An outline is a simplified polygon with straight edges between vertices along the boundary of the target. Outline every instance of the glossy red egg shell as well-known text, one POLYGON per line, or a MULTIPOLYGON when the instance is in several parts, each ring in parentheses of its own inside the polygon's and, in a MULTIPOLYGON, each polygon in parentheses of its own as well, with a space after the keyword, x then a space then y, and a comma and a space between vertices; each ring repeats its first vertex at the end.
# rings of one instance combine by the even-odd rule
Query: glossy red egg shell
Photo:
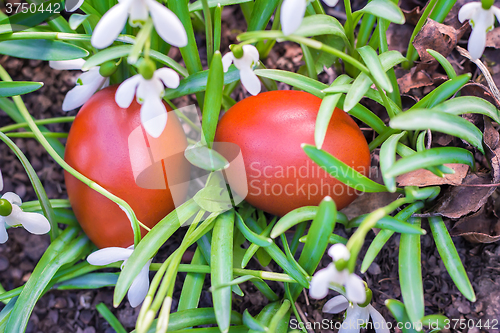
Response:
MULTIPOLYGON (((160 179, 165 189, 148 189, 137 185, 134 176, 130 156, 129 135, 140 126, 140 105, 134 100, 128 109, 119 108, 115 101, 116 86, 111 86, 98 92, 81 108, 70 130, 65 152, 65 161, 71 166, 81 173, 128 203, 135 212, 138 219, 150 228, 175 208, 170 189, 164 185, 166 180, 162 173, 162 165, 167 164, 170 170, 178 170, 177 178, 185 179, 189 178, 189 163, 183 158, 173 158, 154 165, 159 167, 160 179)), ((128 218, 118 205, 81 182, 65 171, 65 180, 69 198, 75 214, 84 231, 98 247, 127 247, 133 244, 133 232, 128 218)), ((152 138, 142 129, 144 140, 159 150, 173 149, 182 152, 188 145, 180 122, 173 112, 169 112, 166 129, 159 138, 152 138)), ((144 157, 144 151, 134 151, 134 158, 139 159, 144 157)), ((147 232, 141 228, 142 236, 147 232)))
MULTIPOLYGON (((330 195, 336 203, 338 209, 342 209, 353 201, 358 196, 354 190, 331 176, 309 159, 301 147, 303 143, 314 144, 314 131, 317 114, 321 103, 321 99, 305 92, 289 90, 267 92, 242 100, 228 110, 219 122, 215 141, 236 143, 240 147, 246 169, 247 183, 233 184, 235 191, 243 197, 244 185, 248 186, 247 202, 267 212, 281 216, 299 207, 311 205, 318 205, 325 196, 330 195)), ((342 110, 336 108, 330 122, 322 149, 328 152, 365 175, 369 173, 370 161, 370 152, 365 138, 354 120, 342 110)))

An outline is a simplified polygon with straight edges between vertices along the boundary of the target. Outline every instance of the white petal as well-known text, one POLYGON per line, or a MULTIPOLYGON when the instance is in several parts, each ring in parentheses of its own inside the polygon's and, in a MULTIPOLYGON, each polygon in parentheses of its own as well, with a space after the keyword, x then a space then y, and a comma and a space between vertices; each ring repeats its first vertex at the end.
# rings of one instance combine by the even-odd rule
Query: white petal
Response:
POLYGON ((281 9, 281 20, 282 30, 285 35, 289 35, 295 32, 300 25, 303 19, 304 15, 306 11, 307 4, 305 0, 284 0, 281 9))
POLYGON ((127 260, 133 252, 133 249, 128 249, 117 247, 107 247, 109 248, 104 248, 97 251, 91 254, 87 257, 87 261, 92 265, 99 266, 107 265, 114 262, 127 260))
POLYGON ((475 26, 472 30, 468 43, 468 50, 473 60, 479 59, 482 55, 484 51, 486 43, 486 33, 487 35, 486 27, 483 21, 478 21, 480 22, 476 22, 475 26))
POLYGON ((114 6, 106 12, 96 26, 91 39, 91 44, 98 49, 106 48, 114 42, 126 24, 128 16, 128 10, 133 0, 124 0, 114 6))
POLYGON ((471 2, 466 4, 459 10, 458 17, 459 21, 462 23, 466 20, 471 19, 472 15, 473 16, 477 9, 481 8, 481 2, 471 2))
POLYGON ((242 47, 244 56, 242 57, 250 60, 250 64, 252 62, 256 64, 259 61, 260 57, 258 50, 255 46, 251 45, 245 45, 242 47))
POLYGON ((73 7, 68 8, 68 5, 72 4, 74 2, 67 0, 65 4, 65 10, 68 12, 73 12, 77 10, 83 4, 84 0, 78 0, 76 4, 75 3, 73 7))
POLYGON ((490 9, 496 17, 499 22, 500 22, 500 9, 498 7, 492 6, 490 9))
POLYGON ((145 129, 148 134, 155 138, 159 137, 165 128, 167 121, 167 111, 164 104, 159 96, 148 96, 145 100, 141 108, 141 122, 145 129))
POLYGON ((38 213, 26 212, 21 212, 17 217, 17 219, 23 226, 27 231, 31 233, 36 235, 40 235, 45 234, 49 232, 51 228, 50 223, 44 215, 38 213))
POLYGON ((8 234, 6 228, 5 223, 2 218, 1 220, 0 218, 0 244, 1 244, 5 243, 8 239, 8 234))
POLYGON ((138 85, 141 81, 142 77, 139 73, 129 78, 121 83, 117 90, 115 94, 115 100, 118 106, 122 108, 128 108, 132 102, 136 93, 136 89, 138 85))
POLYGON ((322 311, 326 313, 336 314, 344 311, 348 308, 349 304, 349 301, 342 295, 338 295, 329 300, 323 307, 322 311))
POLYGON ((179 18, 171 11, 166 7, 162 5, 155 0, 146 0, 156 30, 158 34, 165 42, 178 47, 183 47, 187 45, 188 41, 185 29, 179 18))
POLYGON ((387 325, 386 321, 383 317, 372 305, 367 306, 368 310, 373 322, 373 326, 375 329, 376 333, 390 333, 390 331, 387 325))
POLYGON ((133 1, 129 9, 129 24, 132 26, 136 27, 143 23, 144 22, 149 18, 148 8, 144 2, 145 1, 139 1, 135 0, 137 1, 133 1))
POLYGON ((324 3, 330 7, 332 7, 336 6, 339 0, 323 0, 324 3))
POLYGON ((100 89, 103 89, 109 86, 110 82, 110 78, 108 77, 107 77, 100 89))
POLYGON ((358 306, 356 306, 347 308, 346 317, 340 329, 339 328, 339 333, 359 333, 360 331, 360 326, 358 322, 358 320, 360 317, 360 309, 358 306))
POLYGON ((0 169, 0 191, 2 191, 4 186, 2 173, 0 169))
POLYGON ((234 60, 234 56, 232 52, 227 52, 222 58, 222 60, 224 72, 227 72, 230 66, 233 62, 234 60))
POLYGON ((326 297, 328 293, 332 275, 333 271, 336 270, 332 263, 325 268, 318 271, 313 275, 310 285, 309 289, 309 293, 310 297, 316 299, 320 299, 326 297))
POLYGON ((242 85, 244 86, 249 93, 255 96, 256 95, 260 93, 261 89, 261 83, 259 79, 255 74, 252 69, 248 68, 242 68, 244 69, 240 69, 240 77, 242 85))
POLYGON ((22 201, 20 197, 15 193, 11 192, 6 192, 2 197, 2 199, 4 199, 8 200, 11 204, 19 206, 22 205, 22 201))
POLYGON ((86 61, 84 59, 80 58, 80 59, 71 60, 57 61, 49 61, 49 65, 52 69, 59 70, 81 70, 81 69, 86 61))
POLYGON ((16 226, 21 225, 29 232, 35 234, 44 234, 50 231, 50 224, 46 218, 42 214, 26 212, 23 212, 21 208, 16 205, 12 205, 12 211, 10 215, 4 218, 5 223, 11 226, 16 226))
POLYGON ((179 86, 180 80, 179 75, 173 70, 169 68, 161 68, 157 70, 156 70, 154 74, 154 77, 161 80, 168 88, 172 88, 174 89, 178 87, 179 86))
POLYGON ((163 95, 164 89, 164 85, 162 81, 158 77, 154 76, 151 80, 142 79, 137 88, 136 95, 138 103, 143 104, 146 99, 150 97, 155 99, 163 95))
POLYGON ((337 261, 341 259, 348 260, 349 260, 350 256, 350 252, 349 251, 345 245, 340 243, 338 243, 331 246, 328 251, 329 256, 334 260, 332 261, 337 261))
POLYGON ((99 74, 97 68, 97 76, 94 70, 82 74, 79 79, 84 83, 81 85, 77 85, 67 93, 63 102, 62 107, 62 111, 70 111, 75 109, 85 104, 102 85, 106 79, 99 74))
POLYGON ((128 298, 130 305, 134 308, 141 304, 145 298, 147 294, 149 287, 149 268, 151 261, 150 259, 147 264, 142 268, 138 275, 134 280, 128 292, 128 298))
POLYGON ((360 277, 355 274, 350 274, 348 278, 345 282, 346 296, 350 301, 354 303, 361 304, 366 301, 366 293, 365 286, 363 281, 360 277))

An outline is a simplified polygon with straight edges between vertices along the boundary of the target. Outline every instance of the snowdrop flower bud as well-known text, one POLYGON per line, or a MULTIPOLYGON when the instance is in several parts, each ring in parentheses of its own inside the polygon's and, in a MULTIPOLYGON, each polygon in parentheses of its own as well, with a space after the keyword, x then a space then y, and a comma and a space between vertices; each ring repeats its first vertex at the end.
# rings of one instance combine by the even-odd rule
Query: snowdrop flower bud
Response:
MULTIPOLYGON (((289 35, 296 31, 300 25, 303 19, 306 9, 308 2, 307 0, 284 0, 281 9, 281 20, 282 30, 285 35, 289 35)), ((324 3, 330 7, 336 6, 339 0, 323 0, 324 3)))
POLYGON ((81 5, 83 4, 84 0, 67 0, 65 3, 65 10, 68 12, 73 12, 80 8, 81 5))
POLYGON ((164 85, 169 88, 177 88, 180 82, 180 78, 176 72, 169 68, 161 68, 153 72, 152 78, 146 79, 140 74, 135 75, 121 83, 115 94, 115 102, 122 108, 128 108, 136 95, 137 103, 142 104, 140 116, 142 124, 148 134, 155 138, 159 137, 165 128, 167 121, 167 111, 165 106, 162 101, 162 97, 164 92, 164 85))
MULTIPOLYGON (((90 69, 79 76, 77 80, 77 85, 67 93, 63 102, 62 107, 63 111, 70 111, 81 106, 97 91, 108 86, 109 84, 109 78, 105 77, 100 74, 100 67, 97 66, 90 69)), ((59 61, 50 61, 49 64, 51 68, 58 70, 81 70, 85 62, 84 58, 75 60, 59 61)))
POLYGON ((387 323, 383 317, 373 306, 369 304, 364 307, 354 303, 350 305, 349 301, 342 294, 329 300, 323 307, 323 312, 335 314, 347 310, 344 321, 339 331, 340 332, 354 332, 359 333, 360 329, 363 325, 368 323, 369 317, 371 317, 373 322, 373 326, 375 329, 376 333, 390 333, 387 323))
MULTIPOLYGON (((123 267, 128 259, 132 254, 134 250, 133 245, 127 248, 111 247, 101 249, 91 254, 87 257, 87 261, 92 265, 97 266, 104 266, 119 261, 123 261, 122 266, 123 267)), ((149 260, 137 275, 129 289, 127 294, 130 305, 135 308, 142 303, 146 296, 149 288, 149 268, 152 260, 149 260)))
MULTIPOLYGON (((0 243, 4 243, 8 240, 8 236, 6 228, 6 224, 13 227, 23 226, 28 232, 39 235, 48 233, 51 228, 49 221, 42 214, 27 212, 23 212, 21 208, 22 200, 18 195, 12 192, 7 192, 0 198, 0 243)), ((0 171, 0 190, 3 189, 3 180, 0 171)))
POLYGON ((486 36, 487 32, 493 29, 495 21, 495 15, 500 22, 500 9, 491 5, 485 9, 481 2, 472 2, 464 5, 459 11, 458 16, 459 21, 463 23, 465 20, 469 20, 469 22, 472 27, 472 31, 468 43, 468 50, 473 60, 479 59, 482 55, 484 51, 486 43, 486 36))
POLYGON ((347 299, 354 303, 364 303, 366 300, 366 294, 364 282, 360 277, 353 273, 350 273, 348 269, 346 268, 339 271, 335 265, 335 261, 343 260, 348 261, 351 254, 344 244, 335 244, 329 249, 328 253, 332 258, 334 262, 331 263, 325 268, 315 273, 311 281, 309 291, 311 298, 320 299, 326 297, 331 283, 337 284, 345 287, 347 299))
POLYGON ((224 68, 224 72, 227 72, 231 64, 233 63, 239 71, 241 82, 248 92, 254 96, 261 92, 261 85, 260 81, 253 71, 254 66, 258 63, 259 59, 259 55, 258 51, 256 47, 252 45, 244 45, 241 47, 242 51, 242 56, 238 58, 239 54, 239 50, 225 54, 222 59, 223 66, 224 68))
POLYGON ((91 42, 94 47, 101 49, 111 45, 116 39, 125 26, 128 17, 130 25, 135 27, 147 21, 148 17, 151 16, 155 28, 159 35, 165 42, 178 47, 183 47, 187 45, 187 35, 182 23, 176 15, 166 7, 154 0, 120 0, 119 3, 106 12, 98 23, 92 35, 91 42))

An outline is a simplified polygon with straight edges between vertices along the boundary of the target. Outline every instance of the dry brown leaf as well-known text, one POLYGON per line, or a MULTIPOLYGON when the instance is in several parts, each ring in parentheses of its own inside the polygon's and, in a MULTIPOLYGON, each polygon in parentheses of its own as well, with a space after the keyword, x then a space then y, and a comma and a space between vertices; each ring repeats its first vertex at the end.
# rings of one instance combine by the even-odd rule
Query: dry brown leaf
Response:
POLYGON ((430 19, 428 19, 426 23, 415 38, 413 44, 420 57, 421 61, 425 62, 435 60, 426 50, 428 49, 432 49, 447 57, 455 47, 459 38, 460 30, 457 30, 452 27, 442 24, 430 19))
POLYGON ((449 184, 454 185, 461 184, 463 179, 466 177, 469 167, 463 164, 447 164, 445 165, 455 170, 455 174, 448 174, 443 177, 439 177, 435 175, 431 172, 427 170, 423 169, 416 170, 399 176, 396 180, 400 186, 419 186, 444 185, 449 184))
POLYGON ((500 221, 495 217, 486 213, 486 211, 483 206, 478 212, 470 216, 464 218, 457 222, 451 230, 452 236, 462 236, 471 242, 478 243, 491 243, 500 240, 500 221))

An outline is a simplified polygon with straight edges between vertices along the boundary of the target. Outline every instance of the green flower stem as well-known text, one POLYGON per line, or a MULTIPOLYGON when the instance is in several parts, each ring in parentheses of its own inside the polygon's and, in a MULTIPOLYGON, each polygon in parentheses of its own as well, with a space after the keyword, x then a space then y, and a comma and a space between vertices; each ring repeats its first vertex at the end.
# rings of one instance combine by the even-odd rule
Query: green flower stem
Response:
POLYGON ((379 94, 383 100, 383 104, 390 119, 391 119, 396 116, 396 115, 392 108, 389 100, 383 89, 378 82, 378 80, 374 79, 372 74, 369 75, 372 81, 375 85, 379 94))
MULTIPOLYGON (((40 143, 57 163, 64 169, 76 178, 81 181, 92 189, 98 192, 119 205, 119 207, 125 210, 128 216, 131 221, 131 225, 134 233, 134 244, 137 245, 141 239, 140 224, 134 212, 127 202, 111 193, 98 184, 81 174, 65 162, 63 158, 57 153, 44 136, 34 121, 20 96, 14 96, 13 100, 21 114, 24 118, 29 127, 35 135, 37 139, 40 143)), ((0 64, 0 77, 4 82, 13 82, 10 76, 0 64)))
MULTIPOLYGON (((53 118, 43 119, 38 120, 34 120, 35 125, 42 125, 58 123, 63 123, 70 122, 74 121, 75 117, 57 117, 53 118)), ((28 128, 29 124, 25 122, 21 123, 0 127, 0 132, 7 132, 15 130, 22 128, 28 128)))
MULTIPOLYGON (((6 135, 7 137, 16 138, 36 138, 36 135, 32 132, 17 132, 13 133, 7 133, 6 135)), ((47 138, 66 138, 68 137, 68 133, 62 133, 46 132, 42 132, 42 135, 47 138)))
POLYGON ((317 15, 318 14, 326 14, 323 7, 320 2, 320 0, 314 0, 312 3, 312 5, 317 15))
MULTIPOLYGON (((203 70, 197 46, 192 23, 188 6, 188 1, 181 0, 177 1, 168 1, 168 6, 177 16, 183 24, 184 27, 187 34, 188 42, 187 46, 180 48, 181 55, 186 65, 186 67, 190 75, 199 72, 203 70)), ((196 94, 199 107, 202 107, 204 103, 204 92, 200 92, 196 94)))
POLYGON ((354 27, 354 23, 352 10, 351 7, 350 0, 344 0, 344 5, 347 19, 346 22, 345 26, 346 34, 350 42, 350 45, 355 45, 354 27))
MULTIPOLYGON (((211 221, 207 219, 201 226, 199 230, 195 230, 206 211, 200 210, 195 217, 193 222, 189 227, 188 231, 182 242, 180 247, 175 252, 172 256, 172 259, 156 296, 155 297, 148 313, 152 311, 156 314, 162 306, 158 320, 157 327, 157 332, 166 332, 168 325, 169 318, 174 286, 178 270, 178 267, 187 248, 191 245, 192 238, 195 231, 206 230, 207 226, 211 226, 211 221)), ((149 317, 147 313, 145 317, 149 317)))
POLYGON ((367 216, 356 231, 351 237, 347 243, 347 247, 350 251, 351 255, 348 264, 348 268, 350 272, 354 272, 356 261, 367 234, 375 225, 381 218, 390 213, 399 207, 403 205, 411 202, 411 200, 404 198, 400 198, 388 205, 380 208, 374 211, 367 216))
POLYGON ((97 310, 110 325, 117 333, 127 333, 127 332, 120 322, 108 308, 105 304, 101 302, 96 307, 97 310))
POLYGON ((136 37, 135 42, 133 46, 127 59, 128 64, 135 65, 138 60, 144 47, 144 55, 145 59, 149 59, 149 51, 150 43, 149 43, 151 35, 153 28, 153 22, 151 18, 148 19, 139 32, 136 37), (148 44, 147 51, 146 48, 146 44, 148 44))
POLYGON ((203 11, 203 15, 205 19, 205 26, 206 42, 207 54, 208 64, 211 64, 214 51, 214 34, 212 18, 211 12, 209 7, 208 0, 202 0, 203 11))
MULTIPOLYGON (((397 104, 400 109, 402 109, 402 104, 400 92, 399 87, 395 73, 394 68, 390 68, 387 72, 388 77, 391 82, 393 89, 392 93, 388 93, 389 97, 397 104)), ((388 25, 387 26, 387 21, 382 19, 378 19, 377 31, 379 36, 379 55, 388 51, 388 46, 387 37, 386 33, 388 25)))
MULTIPOLYGON (((430 0, 416 26, 410 38, 409 42, 406 56, 408 61, 404 63, 403 66, 405 69, 409 69, 413 66, 413 62, 418 58, 418 54, 415 54, 415 49, 413 45, 413 42, 416 36, 420 31, 427 20, 431 12, 434 8, 438 0, 430 0)), ((446 1, 441 1, 444 2, 446 1)))
MULTIPOLYGON (((71 33, 53 32, 17 32, 10 34, 4 34, 0 35, 0 41, 11 40, 21 40, 40 39, 49 40, 72 41, 83 41, 90 42, 92 35, 84 34, 71 33)), ((116 40, 117 41, 126 43, 130 44, 134 44, 135 40, 135 36, 129 35, 119 35, 116 40)))
POLYGON ((339 58, 352 65, 361 71, 370 76, 370 70, 364 65, 353 57, 341 51, 313 39, 294 35, 285 36, 281 31, 259 31, 259 35, 252 34, 248 33, 247 35, 243 34, 238 36, 238 40, 242 42, 248 43, 252 43, 258 40, 281 39, 295 42, 299 44, 303 44, 309 47, 322 51, 329 53, 339 58))

